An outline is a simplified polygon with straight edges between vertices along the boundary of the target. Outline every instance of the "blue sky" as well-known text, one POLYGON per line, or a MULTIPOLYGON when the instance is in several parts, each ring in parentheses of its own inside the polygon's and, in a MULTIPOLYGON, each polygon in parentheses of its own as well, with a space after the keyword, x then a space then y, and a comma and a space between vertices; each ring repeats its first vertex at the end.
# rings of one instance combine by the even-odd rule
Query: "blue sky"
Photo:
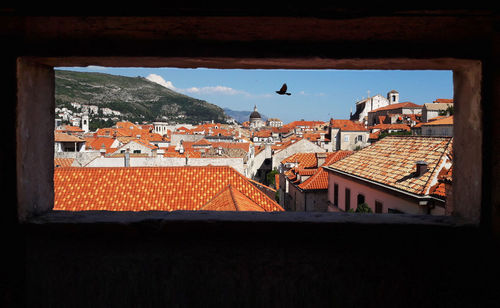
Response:
POLYGON ((418 104, 430 103, 438 98, 453 98, 453 88, 452 71, 423 70, 419 71, 385 70, 281 70, 206 69, 202 68, 192 69, 162 68, 117 68, 90 66, 74 68, 57 68, 76 71, 97 72, 133 77, 142 76, 186 95, 207 101, 222 107, 227 107, 234 110, 253 110, 254 104, 263 115, 279 118, 286 123, 299 119, 310 120, 348 119, 351 109, 355 112, 355 101, 378 94, 384 96, 393 89, 399 91, 401 103, 408 101, 418 104), (287 83, 291 96, 275 94, 283 83, 287 83))

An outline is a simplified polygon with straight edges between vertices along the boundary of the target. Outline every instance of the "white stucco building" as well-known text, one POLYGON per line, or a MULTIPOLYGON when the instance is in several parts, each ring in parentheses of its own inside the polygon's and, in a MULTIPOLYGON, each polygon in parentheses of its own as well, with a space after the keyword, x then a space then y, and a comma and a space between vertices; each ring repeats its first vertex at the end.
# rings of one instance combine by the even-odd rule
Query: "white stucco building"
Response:
POLYGON ((366 126, 367 122, 368 112, 383 107, 393 104, 399 103, 399 94, 396 90, 392 90, 388 92, 386 97, 381 96, 383 95, 378 94, 356 102, 356 109, 355 113, 350 115, 350 120, 363 122, 366 126))

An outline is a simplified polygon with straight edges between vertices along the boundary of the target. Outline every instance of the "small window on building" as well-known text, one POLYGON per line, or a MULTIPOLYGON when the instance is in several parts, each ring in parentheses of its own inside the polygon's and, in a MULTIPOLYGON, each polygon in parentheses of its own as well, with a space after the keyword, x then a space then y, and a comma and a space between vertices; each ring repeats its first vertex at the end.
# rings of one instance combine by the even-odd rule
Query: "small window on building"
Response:
POLYGON ((133 153, 138 154, 142 153, 141 152, 141 150, 134 150, 133 153))
POLYGON ((357 205, 359 205, 363 203, 365 203, 365 196, 362 194, 358 194, 357 197, 357 205))
POLYGON ((375 213, 383 213, 383 203, 379 201, 375 201, 375 213))
POLYGON ((334 205, 337 206, 338 206, 338 184, 335 183, 334 186, 334 205))
POLYGON ((345 136, 344 137, 344 142, 349 142, 349 136, 347 135, 345 136))
POLYGON ((345 190, 345 211, 347 212, 350 208, 350 190, 351 189, 347 188, 345 190))

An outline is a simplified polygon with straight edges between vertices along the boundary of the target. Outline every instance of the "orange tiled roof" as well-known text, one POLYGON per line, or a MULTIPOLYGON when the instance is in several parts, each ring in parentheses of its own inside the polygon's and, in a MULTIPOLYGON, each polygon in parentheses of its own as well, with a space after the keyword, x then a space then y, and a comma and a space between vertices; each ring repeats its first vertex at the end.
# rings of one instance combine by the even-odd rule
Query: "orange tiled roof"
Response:
MULTIPOLYGON (((298 186, 300 188, 303 190, 311 190, 324 189, 328 189, 328 175, 327 171, 320 167, 316 171, 312 176, 298 186)), ((341 150, 335 152, 329 153, 329 154, 323 165, 327 166, 332 164, 352 154, 352 151, 347 151, 341 150)))
POLYGON ((122 211, 154 211, 199 210, 205 206, 229 185, 266 211, 283 211, 282 207, 257 188, 242 175, 231 167, 222 166, 189 167, 143 167, 99 168, 56 168, 54 172, 54 210, 80 211, 93 210, 122 211))
POLYGON ((330 121, 330 127, 337 128, 339 128, 346 131, 367 131, 363 124, 354 121, 348 120, 336 119, 338 120, 332 119, 330 121))
POLYGON ((369 139, 376 140, 378 139, 381 133, 380 129, 379 131, 372 133, 369 134, 369 139))
POLYGON ((248 153, 250 151, 250 147, 251 143, 249 142, 212 142, 212 147, 215 148, 221 147, 227 149, 241 149, 248 153))
POLYGON ((141 135, 141 139, 143 139, 151 142, 152 141, 164 141, 165 139, 161 134, 148 132, 141 135))
POLYGON ((443 161, 447 159, 452 149, 452 137, 404 136, 389 136, 329 166, 329 169, 336 170, 412 193, 420 195, 427 195, 429 192, 429 186, 432 180, 437 176, 443 161), (428 171, 418 177, 414 174, 416 168, 416 161, 425 161, 428 165, 428 171))
POLYGON ((444 168, 439 172, 438 177, 438 183, 431 187, 429 191, 429 194, 442 198, 446 199, 447 195, 446 186, 447 181, 449 183, 453 182, 452 181, 452 172, 453 166, 448 169, 444 168))
POLYGON ((84 142, 86 141, 75 136, 60 132, 55 132, 54 134, 55 142, 84 142))
POLYGON ((69 167, 71 166, 75 159, 73 158, 54 158, 54 167, 69 167))
POLYGON ((304 126, 311 127, 311 128, 316 126, 326 124, 325 122, 321 121, 305 121, 299 120, 301 121, 294 121, 284 125, 282 125, 286 128, 293 128, 299 126, 304 126))
POLYGON ((381 123, 383 124, 378 124, 373 127, 373 129, 388 130, 402 130, 409 131, 411 130, 409 126, 405 124, 396 124, 398 123, 391 124, 387 124, 381 123))
POLYGON ((301 169, 302 168, 316 168, 317 166, 317 162, 316 153, 296 153, 281 161, 282 164, 291 163, 298 163, 301 169))
POLYGON ((64 125, 61 127, 62 128, 56 131, 60 132, 84 132, 80 127, 68 125, 64 125))
POLYGON ((423 123, 422 126, 439 125, 453 125, 453 116, 449 116, 447 117, 442 117, 438 119, 435 118, 431 121, 427 123, 423 123))
POLYGON ((259 137, 264 138, 271 137, 272 135, 272 131, 270 130, 259 130, 261 131, 254 132, 253 136, 255 137, 259 137))
POLYGON ((106 154, 117 149, 112 149, 111 146, 115 140, 115 139, 107 137, 95 137, 93 138, 85 138, 86 142, 86 148, 88 149, 99 150, 104 147, 106 150, 106 154))
POLYGON ((116 125, 117 128, 134 129, 140 129, 137 125, 131 122, 127 121, 123 121, 121 122, 117 122, 116 125))
POLYGON ((440 98, 436 99, 436 100, 432 102, 435 103, 443 103, 450 104, 454 102, 453 99, 438 99, 440 98))
POLYGON ((212 199, 199 210, 225 211, 257 211, 264 212, 265 210, 259 205, 239 191, 230 185, 222 190, 212 199))
POLYGON ((418 105, 411 102, 403 102, 401 103, 393 104, 378 108, 369 112, 369 113, 374 112, 386 110, 398 109, 401 108, 420 108, 424 107, 422 105, 418 105))
POLYGON ((198 145, 205 146, 211 145, 211 142, 210 142, 204 138, 202 139, 201 139, 191 144, 194 146, 198 145))

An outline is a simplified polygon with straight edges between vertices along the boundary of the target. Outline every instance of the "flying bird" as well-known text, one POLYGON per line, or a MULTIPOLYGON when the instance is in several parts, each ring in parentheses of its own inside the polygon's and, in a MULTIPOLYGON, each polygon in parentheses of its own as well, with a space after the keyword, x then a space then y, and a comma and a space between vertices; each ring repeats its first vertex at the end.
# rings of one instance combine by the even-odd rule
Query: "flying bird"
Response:
POLYGON ((282 95, 287 94, 285 95, 290 95, 292 94, 285 91, 287 91, 287 87, 286 83, 284 83, 279 91, 276 91, 276 93, 279 93, 277 94, 282 95))

